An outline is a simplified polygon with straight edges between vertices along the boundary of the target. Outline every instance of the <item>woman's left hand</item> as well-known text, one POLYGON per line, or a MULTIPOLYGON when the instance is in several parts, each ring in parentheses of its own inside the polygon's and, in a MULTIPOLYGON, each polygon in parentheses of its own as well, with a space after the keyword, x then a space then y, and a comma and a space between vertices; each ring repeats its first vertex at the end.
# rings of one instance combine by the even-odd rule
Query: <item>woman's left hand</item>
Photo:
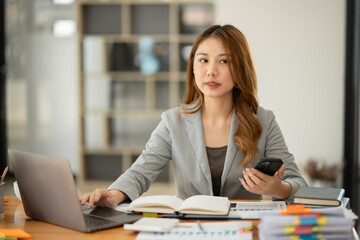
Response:
POLYGON ((246 168, 243 174, 244 178, 239 178, 241 183, 247 191, 257 194, 266 195, 270 195, 279 199, 287 199, 291 191, 291 187, 290 184, 282 181, 284 174, 285 167, 283 164, 278 171, 272 176, 263 173, 253 168, 246 168))

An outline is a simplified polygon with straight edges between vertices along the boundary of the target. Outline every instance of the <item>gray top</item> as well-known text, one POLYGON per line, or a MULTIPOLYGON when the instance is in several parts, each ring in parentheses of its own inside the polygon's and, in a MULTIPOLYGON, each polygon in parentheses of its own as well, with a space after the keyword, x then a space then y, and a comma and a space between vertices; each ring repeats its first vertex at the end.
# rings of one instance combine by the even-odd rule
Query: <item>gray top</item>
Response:
POLYGON ((211 174, 212 183, 213 191, 214 196, 218 196, 220 195, 221 183, 221 178, 224 166, 224 163, 226 154, 227 146, 222 146, 224 147, 206 147, 207 155, 208 157, 211 174))
MULTIPOLYGON (((169 110, 163 113, 159 124, 152 133, 150 138, 143 152, 129 169, 116 180, 108 189, 117 189, 127 194, 132 201, 148 190, 151 184, 166 166, 171 159, 172 161, 176 191, 176 195, 181 198, 187 198, 194 195, 213 195, 211 173, 204 139, 201 114, 201 109, 193 114, 183 114, 179 117, 180 106, 169 110)), ((291 193, 288 199, 292 199, 294 194, 301 185, 307 185, 295 162, 294 156, 289 152, 282 134, 272 111, 266 110, 260 107, 258 111, 257 116, 262 127, 262 132, 258 142, 259 153, 257 153, 253 163, 248 167, 253 167, 256 161, 261 158, 279 158, 283 160, 285 167, 284 176, 283 180, 289 183, 292 188, 291 193)), ((262 199, 261 195, 251 193, 240 187, 239 177, 243 178, 241 162, 242 154, 235 142, 233 137, 239 125, 237 116, 234 113, 231 122, 230 134, 225 159, 223 172, 221 178, 221 183, 220 196, 226 196, 230 199, 262 199)))

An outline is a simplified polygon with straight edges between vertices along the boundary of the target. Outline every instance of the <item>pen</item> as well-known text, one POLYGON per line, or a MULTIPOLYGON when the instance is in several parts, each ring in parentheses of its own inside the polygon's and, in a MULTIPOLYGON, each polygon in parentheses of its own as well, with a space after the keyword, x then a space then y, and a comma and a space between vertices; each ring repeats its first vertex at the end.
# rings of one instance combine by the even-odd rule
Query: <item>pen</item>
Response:
POLYGON ((197 220, 197 223, 196 221, 198 229, 202 232, 204 232, 204 230, 199 220, 197 220))
POLYGON ((8 165, 4 170, 1 177, 0 183, 2 183, 4 180, 8 170, 8 165))

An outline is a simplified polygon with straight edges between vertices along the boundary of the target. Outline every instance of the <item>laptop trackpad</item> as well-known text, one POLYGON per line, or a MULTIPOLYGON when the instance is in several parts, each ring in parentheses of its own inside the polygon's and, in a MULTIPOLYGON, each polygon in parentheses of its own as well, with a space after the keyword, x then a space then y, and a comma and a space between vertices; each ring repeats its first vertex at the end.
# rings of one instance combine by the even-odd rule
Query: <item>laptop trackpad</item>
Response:
POLYGON ((128 215, 128 214, 108 208, 104 207, 96 207, 92 209, 88 214, 94 216, 104 218, 108 218, 118 216, 124 215, 128 215))
POLYGON ((134 213, 127 213, 119 211, 104 207, 93 207, 95 208, 87 209, 83 208, 83 213, 86 214, 97 217, 115 221, 126 222, 133 222, 143 217, 134 213))

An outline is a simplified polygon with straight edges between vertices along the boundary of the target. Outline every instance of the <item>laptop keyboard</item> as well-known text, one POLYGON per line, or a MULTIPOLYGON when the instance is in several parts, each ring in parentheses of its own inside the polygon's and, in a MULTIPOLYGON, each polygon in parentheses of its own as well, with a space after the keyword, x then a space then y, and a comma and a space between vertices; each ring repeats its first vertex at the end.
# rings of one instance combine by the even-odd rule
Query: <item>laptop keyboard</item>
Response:
POLYGON ((106 225, 112 223, 114 223, 115 222, 107 219, 100 218, 85 214, 84 216, 86 225, 89 228, 98 227, 102 225, 106 225))

